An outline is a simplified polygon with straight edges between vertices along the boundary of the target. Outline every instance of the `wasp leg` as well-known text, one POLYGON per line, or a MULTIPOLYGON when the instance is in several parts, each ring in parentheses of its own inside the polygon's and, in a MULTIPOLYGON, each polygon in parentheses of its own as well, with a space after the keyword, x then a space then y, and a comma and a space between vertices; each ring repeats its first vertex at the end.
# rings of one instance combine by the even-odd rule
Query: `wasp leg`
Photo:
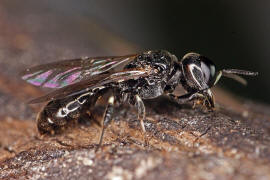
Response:
POLYGON ((208 90, 204 91, 204 96, 206 97, 206 101, 205 101, 207 109, 212 111, 213 109, 214 111, 215 105, 215 100, 213 95, 210 89, 206 89, 208 90))
POLYGON ((185 94, 181 96, 176 96, 172 94, 169 94, 169 96, 177 102, 177 103, 182 104, 186 103, 195 99, 202 98, 204 98, 204 95, 199 93, 187 93, 189 94, 185 94))
POLYGON ((114 96, 110 96, 108 100, 108 103, 104 113, 103 120, 101 126, 102 127, 101 132, 99 137, 99 141, 98 148, 102 145, 102 142, 104 134, 105 129, 111 121, 112 119, 114 107, 113 108, 114 104, 114 96))
POLYGON ((144 124, 145 114, 145 107, 143 102, 141 98, 137 95, 136 96, 136 104, 138 111, 138 120, 140 120, 140 124, 143 132, 145 133, 146 132, 144 124))
POLYGON ((214 98, 212 93, 208 88, 207 90, 201 93, 197 93, 199 92, 185 94, 181 96, 176 96, 172 94, 169 94, 170 97, 174 99, 177 103, 181 104, 194 100, 198 100, 199 104, 201 104, 209 110, 213 110, 213 109, 215 106, 214 98))
POLYGON ((205 106, 205 100, 199 99, 193 101, 193 105, 192 108, 195 109, 197 105, 200 105, 205 106))
POLYGON ((148 138, 147 137, 144 123, 145 117, 145 107, 143 102, 141 98, 137 95, 135 96, 136 98, 136 104, 138 111, 138 120, 140 120, 140 123, 144 139, 145 145, 146 146, 148 146, 149 142, 148 138))
POLYGON ((88 114, 90 113, 83 111, 85 112, 82 112, 79 119, 79 123, 83 124, 88 126, 91 125, 91 121, 92 122, 98 126, 99 127, 101 127, 101 123, 91 114, 88 114))

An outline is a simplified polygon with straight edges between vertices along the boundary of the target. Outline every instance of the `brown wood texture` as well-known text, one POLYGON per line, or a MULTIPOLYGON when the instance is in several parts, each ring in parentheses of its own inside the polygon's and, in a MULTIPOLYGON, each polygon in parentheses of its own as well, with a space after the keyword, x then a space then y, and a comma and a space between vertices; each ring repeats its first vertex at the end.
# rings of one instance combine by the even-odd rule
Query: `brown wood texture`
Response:
MULTIPOLYGON (((83 124, 78 124, 73 128, 68 129, 61 134, 52 136, 40 136, 37 131, 35 117, 41 105, 29 105, 25 103, 26 99, 43 94, 38 89, 19 80, 0 74, 0 119, 1 123, 0 130, 0 179, 27 179, 76 179, 163 179, 167 178, 173 179, 270 179, 270 128, 269 107, 259 104, 244 100, 239 100, 217 88, 215 92, 219 105, 214 113, 205 113, 200 108, 192 109, 190 104, 180 105, 176 104, 165 97, 145 101, 147 113, 145 124, 150 145, 145 146, 135 109, 127 106, 122 106, 116 109, 113 121, 106 130, 103 144, 100 150, 95 153, 99 130, 93 123, 89 125, 83 124)), ((97 114, 101 114, 103 109, 100 107, 96 109, 97 114)))
MULTIPOLYGON (((32 32, 26 26, 17 24, 8 19, 7 12, 0 4, 0 64, 0 179, 109 179, 113 180, 148 179, 160 180, 169 179, 270 179, 270 106, 243 99, 240 99, 218 88, 214 89, 214 93, 217 100, 216 112, 206 113, 199 108, 192 109, 191 104, 179 105, 164 97, 146 101, 146 119, 145 124, 150 145, 145 146, 139 123, 137 119, 136 109, 128 106, 122 106, 117 108, 114 114, 114 119, 106 130, 103 144, 100 150, 95 152, 97 144, 99 130, 95 124, 78 124, 58 135, 50 136, 39 136, 36 126, 35 117, 43 104, 31 105, 24 103, 29 99, 43 95, 43 91, 20 80, 18 72, 30 66, 59 59, 72 58, 82 54, 81 47, 78 46, 80 39, 74 43, 76 36, 70 36, 64 41, 58 41, 57 37, 61 31, 53 35, 32 32)), ((78 30, 88 28, 94 36, 85 37, 93 47, 87 55, 121 55, 135 52, 134 47, 109 33, 94 23, 82 21, 80 27, 74 25, 74 29, 78 30), (99 48, 93 48, 100 41, 99 48), (101 52, 108 52, 108 54, 97 54, 101 52)), ((32 23, 36 29, 40 28, 39 19, 32 23)), ((101 106, 95 110, 98 118, 102 112, 101 106)), ((69 28, 65 33, 69 34, 69 28)))

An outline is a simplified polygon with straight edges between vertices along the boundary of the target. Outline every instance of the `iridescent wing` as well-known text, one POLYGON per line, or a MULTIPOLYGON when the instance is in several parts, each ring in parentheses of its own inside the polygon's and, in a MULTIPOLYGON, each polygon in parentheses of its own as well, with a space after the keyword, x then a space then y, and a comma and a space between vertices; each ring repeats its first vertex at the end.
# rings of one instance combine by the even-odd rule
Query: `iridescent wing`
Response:
POLYGON ((26 80, 27 82, 32 84, 36 86, 51 88, 61 88, 68 85, 76 83, 83 80, 90 79, 95 75, 101 74, 110 71, 114 71, 116 68, 133 60, 137 55, 133 54, 134 55, 119 56, 97 57, 89 57, 77 59, 68 60, 64 60, 47 64, 37 66, 27 69, 21 73, 22 79, 26 80))
POLYGON ((97 76, 93 76, 93 78, 86 80, 81 81, 62 88, 58 89, 38 98, 32 100, 28 103, 39 103, 52 100, 65 98, 66 97, 72 96, 85 93, 93 89, 101 87, 109 87, 110 83, 115 83, 125 81, 132 79, 136 79, 148 76, 152 73, 151 70, 143 69, 145 70, 139 69, 131 69, 133 70, 128 69, 130 70, 125 70, 113 73, 103 74, 101 74, 97 76))

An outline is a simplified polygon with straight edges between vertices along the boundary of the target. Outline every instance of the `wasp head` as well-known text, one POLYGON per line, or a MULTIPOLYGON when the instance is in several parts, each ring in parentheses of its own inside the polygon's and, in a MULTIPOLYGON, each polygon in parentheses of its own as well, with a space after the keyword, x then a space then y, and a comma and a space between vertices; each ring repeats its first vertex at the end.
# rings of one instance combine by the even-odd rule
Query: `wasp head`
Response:
POLYGON ((190 93, 198 93, 205 99, 211 109, 214 107, 214 100, 213 95, 210 89, 212 87, 218 82, 222 75, 233 79, 243 84, 246 84, 246 80, 237 75, 244 75, 255 76, 259 73, 249 71, 234 69, 225 69, 217 71, 214 63, 208 58, 197 53, 188 53, 182 58, 181 63, 183 75, 180 81, 185 89, 190 93))

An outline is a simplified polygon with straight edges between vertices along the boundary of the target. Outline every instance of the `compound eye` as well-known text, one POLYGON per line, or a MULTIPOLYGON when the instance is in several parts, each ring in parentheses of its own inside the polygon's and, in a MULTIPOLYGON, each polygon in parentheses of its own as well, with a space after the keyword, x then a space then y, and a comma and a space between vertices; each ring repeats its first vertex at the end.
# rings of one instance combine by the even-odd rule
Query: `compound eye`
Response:
POLYGON ((187 53, 183 58, 181 62, 182 64, 184 75, 185 73, 185 78, 187 85, 190 88, 194 90, 198 89, 203 90, 201 89, 211 88, 214 84, 216 76, 216 70, 215 66, 213 62, 207 58, 196 53, 187 53))
POLYGON ((214 63, 212 61, 205 57, 201 56, 200 58, 201 62, 201 70, 202 70, 205 81, 208 85, 209 87, 213 86, 213 85, 215 81, 216 69, 214 63))

